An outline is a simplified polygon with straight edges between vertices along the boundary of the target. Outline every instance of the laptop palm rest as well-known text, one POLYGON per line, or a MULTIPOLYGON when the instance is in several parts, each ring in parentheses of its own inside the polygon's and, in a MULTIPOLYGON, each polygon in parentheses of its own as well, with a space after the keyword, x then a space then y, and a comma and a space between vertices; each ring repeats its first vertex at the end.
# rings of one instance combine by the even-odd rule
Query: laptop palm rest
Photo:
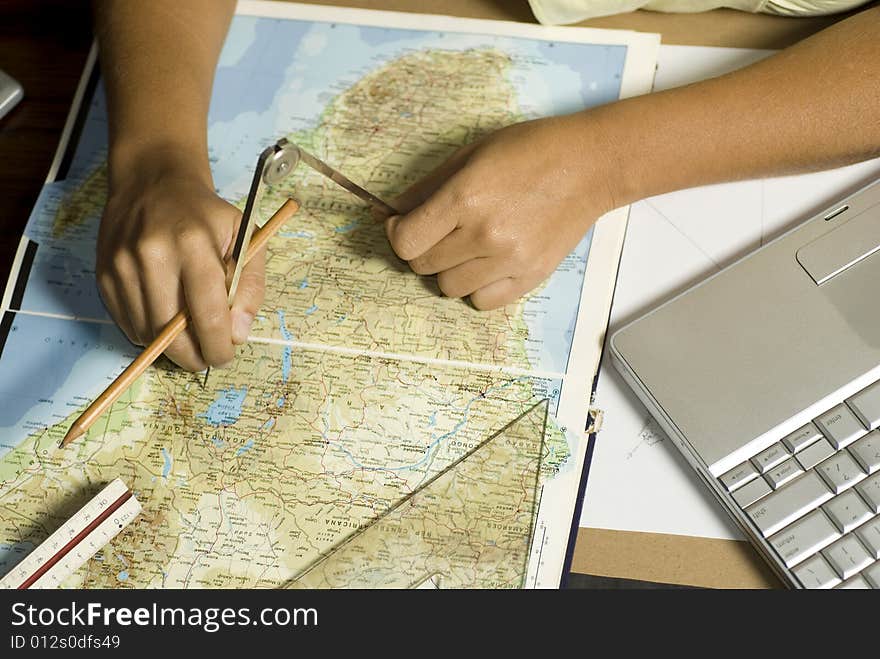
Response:
POLYGON ((797 250, 796 258, 800 264, 818 285, 822 284, 880 250, 880 216, 873 206, 864 210, 828 233, 797 250))
POLYGON ((611 351, 616 364, 644 395, 643 400, 654 415, 668 420, 672 434, 686 441, 688 454, 697 456, 713 475, 720 474, 766 446, 831 406, 830 398, 851 395, 843 390, 880 374, 880 307, 875 302, 880 269, 880 184, 875 184, 839 202, 849 208, 828 221, 820 214, 728 268, 615 332, 611 339, 611 351))

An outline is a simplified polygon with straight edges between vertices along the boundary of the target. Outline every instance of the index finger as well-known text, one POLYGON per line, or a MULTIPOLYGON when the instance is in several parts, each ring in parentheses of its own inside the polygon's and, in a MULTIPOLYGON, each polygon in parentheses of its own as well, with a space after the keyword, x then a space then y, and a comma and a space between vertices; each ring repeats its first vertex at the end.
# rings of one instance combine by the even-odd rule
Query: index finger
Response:
POLYGON ((186 303, 199 344, 203 359, 208 365, 217 366, 229 363, 234 358, 234 348, 232 340, 231 313, 228 304, 227 290, 225 286, 226 272, 222 261, 210 250, 206 249, 204 258, 190 257, 183 265, 181 276, 186 303))
POLYGON ((420 207, 408 215, 388 217, 385 224, 387 237, 395 253, 403 260, 410 261, 422 255, 428 251, 456 228, 455 221, 448 216, 436 217, 437 213, 434 209, 430 208, 433 204, 426 202, 429 208, 420 207))

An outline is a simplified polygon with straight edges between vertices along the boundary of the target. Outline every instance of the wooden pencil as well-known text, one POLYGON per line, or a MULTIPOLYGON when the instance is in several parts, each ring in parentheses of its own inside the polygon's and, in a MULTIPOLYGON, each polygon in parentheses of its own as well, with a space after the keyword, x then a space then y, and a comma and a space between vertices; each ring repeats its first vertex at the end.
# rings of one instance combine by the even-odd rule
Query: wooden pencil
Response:
MULTIPOLYGON (((185 311, 180 311, 163 329, 150 345, 135 359, 73 423, 60 443, 60 447, 64 447, 87 432, 93 424, 131 385, 151 364, 155 362, 174 340, 187 326, 189 319, 185 311)), ((261 229, 255 232, 244 255, 246 264, 256 252, 265 246, 268 241, 299 209, 299 205, 294 199, 288 199, 261 229)))

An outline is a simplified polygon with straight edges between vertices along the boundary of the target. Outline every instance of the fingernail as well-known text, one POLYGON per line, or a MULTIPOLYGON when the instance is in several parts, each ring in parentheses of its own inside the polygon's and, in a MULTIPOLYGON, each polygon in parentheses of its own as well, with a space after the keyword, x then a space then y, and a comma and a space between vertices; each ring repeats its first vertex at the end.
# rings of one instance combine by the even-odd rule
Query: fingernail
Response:
POLYGON ((236 344, 242 344, 246 342, 255 316, 243 311, 233 311, 233 325, 232 330, 233 342, 236 344))

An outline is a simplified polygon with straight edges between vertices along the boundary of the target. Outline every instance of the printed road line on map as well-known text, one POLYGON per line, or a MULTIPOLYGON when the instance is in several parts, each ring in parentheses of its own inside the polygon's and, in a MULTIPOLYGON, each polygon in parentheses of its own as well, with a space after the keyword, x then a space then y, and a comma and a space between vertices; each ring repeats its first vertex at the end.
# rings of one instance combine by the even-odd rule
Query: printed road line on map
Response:
POLYGON ((437 365, 507 373, 513 375, 523 375, 548 379, 564 380, 566 376, 562 373, 544 371, 492 364, 479 363, 422 356, 361 349, 305 342, 269 337, 248 337, 249 342, 279 345, 318 351, 331 352, 356 356, 365 356, 399 361, 414 362, 437 365))

